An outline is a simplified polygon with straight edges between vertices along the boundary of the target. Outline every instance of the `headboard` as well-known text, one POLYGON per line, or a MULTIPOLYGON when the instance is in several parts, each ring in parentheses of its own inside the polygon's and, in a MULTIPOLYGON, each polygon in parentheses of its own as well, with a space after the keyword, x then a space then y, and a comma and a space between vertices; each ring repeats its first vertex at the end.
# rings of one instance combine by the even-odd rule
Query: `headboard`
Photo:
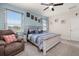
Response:
POLYGON ((41 29, 42 29, 42 26, 29 26, 28 29, 36 30, 41 29))
POLYGON ((25 26, 24 33, 27 35, 29 29, 34 30, 42 29, 41 30, 44 28, 41 26, 27 26, 26 28, 25 26))
POLYGON ((28 38, 28 33, 29 29, 34 30, 42 29, 41 30, 44 28, 41 26, 28 26, 24 28, 24 36, 25 34, 28 38))

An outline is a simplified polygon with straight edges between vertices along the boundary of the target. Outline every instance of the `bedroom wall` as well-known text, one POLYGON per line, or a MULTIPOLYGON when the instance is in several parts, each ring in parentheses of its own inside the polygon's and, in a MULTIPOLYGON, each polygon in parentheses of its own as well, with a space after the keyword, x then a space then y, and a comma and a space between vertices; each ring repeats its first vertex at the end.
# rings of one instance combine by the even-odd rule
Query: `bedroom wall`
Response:
MULTIPOLYGON (((65 12, 62 13, 57 15, 51 16, 49 18, 49 30, 50 32, 54 32, 58 34, 61 34, 61 36, 63 39, 72 40, 71 37, 72 39, 71 34, 72 34, 71 31, 72 31, 71 26, 72 25, 71 22, 73 17, 75 21, 76 17, 74 14, 77 12, 79 12, 79 8, 78 10, 73 10, 65 12), (61 23, 61 19, 62 20, 66 21, 63 23, 61 23), (58 20, 55 22, 55 21, 57 18, 58 20)), ((75 38, 76 36, 76 35, 74 36, 75 38)), ((76 23, 75 22, 75 24, 76 24, 76 23)), ((79 33, 78 32, 78 34, 79 34, 79 33)), ((78 36, 79 35, 77 35, 77 36, 78 36)), ((75 39, 74 38, 74 40, 75 40, 75 39)))
MULTIPOLYGON (((34 20, 34 18, 32 21, 31 17, 25 17, 24 24, 25 22, 25 26, 42 26, 42 23, 40 23, 34 20)), ((41 15, 39 14, 37 14, 28 10, 25 12, 30 12, 30 14, 35 16, 41 18, 41 15)))

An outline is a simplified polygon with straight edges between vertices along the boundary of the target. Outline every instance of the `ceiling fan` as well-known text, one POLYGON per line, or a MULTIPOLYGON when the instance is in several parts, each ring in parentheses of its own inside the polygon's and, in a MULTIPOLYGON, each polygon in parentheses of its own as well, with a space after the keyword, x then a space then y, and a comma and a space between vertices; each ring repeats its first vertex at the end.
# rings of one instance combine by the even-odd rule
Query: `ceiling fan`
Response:
POLYGON ((55 3, 57 4, 53 3, 41 3, 41 5, 43 5, 48 6, 42 10, 45 11, 46 10, 51 6, 52 6, 51 10, 54 11, 54 6, 61 6, 65 3, 55 3))

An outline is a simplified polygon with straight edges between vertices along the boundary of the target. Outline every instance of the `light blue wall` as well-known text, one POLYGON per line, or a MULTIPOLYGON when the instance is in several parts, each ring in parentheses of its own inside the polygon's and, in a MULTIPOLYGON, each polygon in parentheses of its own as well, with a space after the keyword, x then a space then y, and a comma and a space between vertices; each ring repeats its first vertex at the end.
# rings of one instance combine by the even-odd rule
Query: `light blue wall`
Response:
POLYGON ((0 14, 0 30, 3 29, 4 29, 4 18, 5 20, 4 15, 1 11, 0 14))
MULTIPOLYGON (((23 13, 23 17, 24 17, 22 21, 22 26, 23 28, 27 26, 42 26, 42 23, 38 23, 37 21, 30 19, 32 18, 26 17, 26 12, 30 12, 32 15, 39 17, 43 17, 41 18, 44 19, 48 20, 48 17, 44 16, 43 16, 40 14, 36 14, 35 12, 27 10, 28 11, 26 11, 22 9, 9 4, 5 3, 0 3, 0 8, 4 8, 9 9, 23 13)), ((2 26, 2 25, 1 24, 1 26, 2 26)))
MULTIPOLYGON (((25 21, 23 22, 28 23, 25 25, 32 26, 30 25, 35 26, 42 26, 42 23, 40 23, 34 20, 34 18, 32 21, 31 17, 26 17, 25 21)), ((40 18, 42 16, 29 11, 27 12, 30 12, 31 15, 33 15, 38 18, 39 17, 40 18)))
POLYGON ((0 7, 0 30, 4 29, 5 27, 5 21, 4 23, 5 19, 5 9, 1 9, 0 7))

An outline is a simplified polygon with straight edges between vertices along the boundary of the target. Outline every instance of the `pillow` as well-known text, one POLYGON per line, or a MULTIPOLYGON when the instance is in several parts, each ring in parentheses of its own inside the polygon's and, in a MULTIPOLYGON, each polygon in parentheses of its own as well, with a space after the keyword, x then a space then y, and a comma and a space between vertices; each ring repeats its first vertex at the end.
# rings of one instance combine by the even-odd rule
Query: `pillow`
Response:
POLYGON ((17 40, 14 34, 10 34, 12 35, 3 35, 3 37, 6 43, 10 43, 16 41, 17 41, 17 40))
POLYGON ((35 30, 28 30, 28 34, 34 34, 35 32, 35 30))
POLYGON ((38 33, 43 33, 43 30, 39 30, 41 31, 38 31, 38 33))
POLYGON ((42 29, 38 29, 38 33, 42 33, 44 31, 42 29))
POLYGON ((35 30, 35 34, 38 34, 39 33, 38 30, 35 30))

